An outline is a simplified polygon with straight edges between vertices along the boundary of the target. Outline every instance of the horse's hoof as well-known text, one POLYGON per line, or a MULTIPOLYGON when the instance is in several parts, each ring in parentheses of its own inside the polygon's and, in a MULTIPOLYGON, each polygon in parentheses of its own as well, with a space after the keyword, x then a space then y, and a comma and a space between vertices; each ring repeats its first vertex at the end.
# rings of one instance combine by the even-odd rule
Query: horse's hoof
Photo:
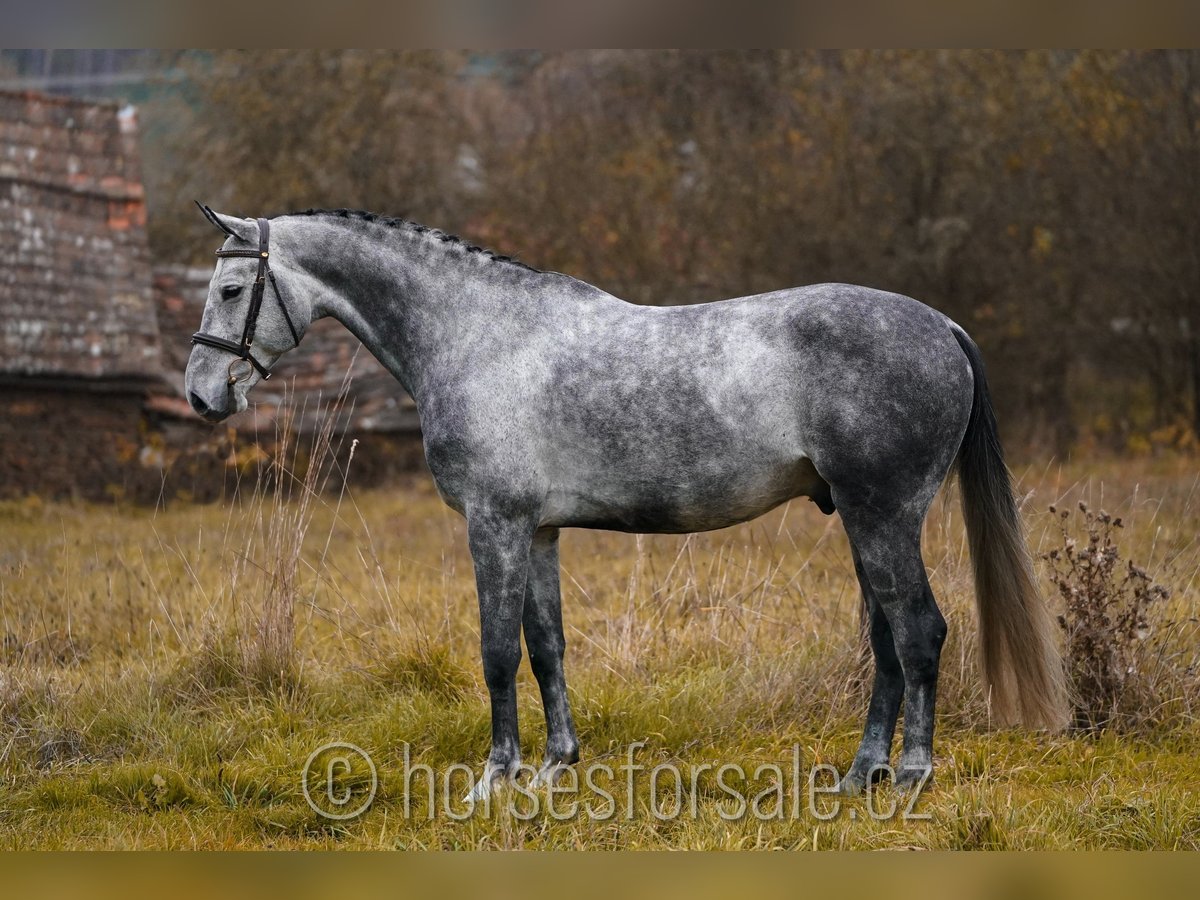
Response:
POLYGON ((876 784, 882 781, 889 774, 890 769, 886 760, 882 762, 865 765, 856 761, 839 783, 838 788, 839 793, 844 796, 859 796, 866 790, 869 784, 876 784))
POLYGON ((561 776, 570 767, 565 763, 554 761, 546 761, 532 778, 531 787, 536 788, 553 787, 561 776))
POLYGON ((486 776, 481 778, 465 796, 462 803, 469 805, 474 805, 477 801, 484 800, 490 796, 492 791, 491 781, 486 776))
POLYGON ((508 769, 488 762, 480 779, 463 799, 463 803, 471 805, 478 801, 487 799, 507 781, 512 779, 513 775, 519 768, 519 764, 508 769))
POLYGON ((932 765, 920 765, 918 766, 901 766, 895 774, 895 788, 902 793, 922 792, 932 780, 932 765))
POLYGON ((838 793, 843 796, 852 797, 856 797, 863 793, 866 787, 866 777, 852 772, 842 778, 838 785, 838 793))

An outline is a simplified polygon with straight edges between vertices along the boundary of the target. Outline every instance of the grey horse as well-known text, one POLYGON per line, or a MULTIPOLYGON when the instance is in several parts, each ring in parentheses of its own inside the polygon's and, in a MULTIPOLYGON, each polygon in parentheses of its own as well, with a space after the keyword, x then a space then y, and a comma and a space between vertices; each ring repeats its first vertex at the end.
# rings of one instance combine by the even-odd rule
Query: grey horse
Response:
POLYGON ((248 393, 314 320, 330 315, 345 325, 401 383, 417 404, 428 465, 444 502, 464 516, 477 579, 483 672, 491 703, 492 748, 472 799, 517 774, 520 764, 515 680, 523 632, 547 719, 547 744, 539 781, 578 761, 579 747, 564 678, 558 542, 561 527, 584 527, 642 533, 684 533, 722 528, 752 519, 793 498, 807 496, 826 514, 841 513, 861 590, 875 671, 862 742, 840 786, 852 795, 887 770, 901 789, 920 789, 932 771, 935 692, 946 625, 931 592, 921 554, 921 526, 935 493, 952 468, 957 468, 975 577, 982 666, 994 721, 1057 730, 1068 719, 1063 670, 1052 618, 1039 594, 1003 457, 979 351, 963 329, 936 310, 906 296, 845 284, 822 284, 691 306, 658 307, 633 305, 568 275, 543 272, 411 222, 350 210, 315 210, 276 217, 267 222, 202 210, 226 235, 186 373, 186 392, 193 410, 215 423, 246 407, 248 393), (901 701, 906 711, 902 750, 896 770, 887 769, 901 701))

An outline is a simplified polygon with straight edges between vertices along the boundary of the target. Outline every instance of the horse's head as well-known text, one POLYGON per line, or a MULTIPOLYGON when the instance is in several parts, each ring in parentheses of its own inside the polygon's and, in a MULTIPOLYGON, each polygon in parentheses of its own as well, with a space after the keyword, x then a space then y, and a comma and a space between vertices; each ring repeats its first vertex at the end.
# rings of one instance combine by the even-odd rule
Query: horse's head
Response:
POLYGON ((186 397, 194 410, 209 421, 218 422, 246 408, 248 393, 258 381, 269 377, 270 368, 284 353, 296 347, 312 317, 312 303, 299 292, 290 291, 288 285, 302 283, 305 279, 289 277, 286 247, 272 240, 268 220, 242 219, 217 213, 205 206, 199 206, 207 218, 227 236, 212 277, 200 329, 193 337, 193 347, 185 374, 186 397))

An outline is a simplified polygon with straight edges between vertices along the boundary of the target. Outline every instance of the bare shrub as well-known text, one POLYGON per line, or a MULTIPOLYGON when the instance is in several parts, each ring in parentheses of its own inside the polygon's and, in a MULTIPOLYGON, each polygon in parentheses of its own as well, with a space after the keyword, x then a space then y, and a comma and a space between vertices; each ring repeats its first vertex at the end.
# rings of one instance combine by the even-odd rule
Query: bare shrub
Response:
POLYGON ((1169 591, 1131 560, 1122 560, 1115 537, 1123 522, 1102 510, 1094 512, 1082 501, 1078 507, 1088 539, 1081 545, 1069 531, 1070 512, 1049 507, 1056 516, 1062 544, 1042 554, 1050 566, 1050 577, 1064 603, 1064 612, 1057 618, 1066 638, 1067 661, 1073 689, 1075 727, 1084 730, 1097 730, 1107 727, 1129 727, 1153 721, 1161 699, 1150 671, 1163 657, 1154 653, 1155 643, 1149 640, 1158 624, 1164 637, 1171 624, 1160 620, 1154 609, 1169 597, 1169 591))

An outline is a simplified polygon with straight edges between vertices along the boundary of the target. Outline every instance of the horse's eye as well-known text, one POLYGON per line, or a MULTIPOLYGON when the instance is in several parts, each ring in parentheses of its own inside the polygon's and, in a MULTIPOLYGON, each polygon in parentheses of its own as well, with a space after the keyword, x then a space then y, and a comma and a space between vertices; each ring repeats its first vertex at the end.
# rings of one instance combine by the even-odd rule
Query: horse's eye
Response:
POLYGON ((221 295, 223 300, 233 300, 241 294, 243 289, 242 286, 234 285, 226 286, 221 289, 221 295))

